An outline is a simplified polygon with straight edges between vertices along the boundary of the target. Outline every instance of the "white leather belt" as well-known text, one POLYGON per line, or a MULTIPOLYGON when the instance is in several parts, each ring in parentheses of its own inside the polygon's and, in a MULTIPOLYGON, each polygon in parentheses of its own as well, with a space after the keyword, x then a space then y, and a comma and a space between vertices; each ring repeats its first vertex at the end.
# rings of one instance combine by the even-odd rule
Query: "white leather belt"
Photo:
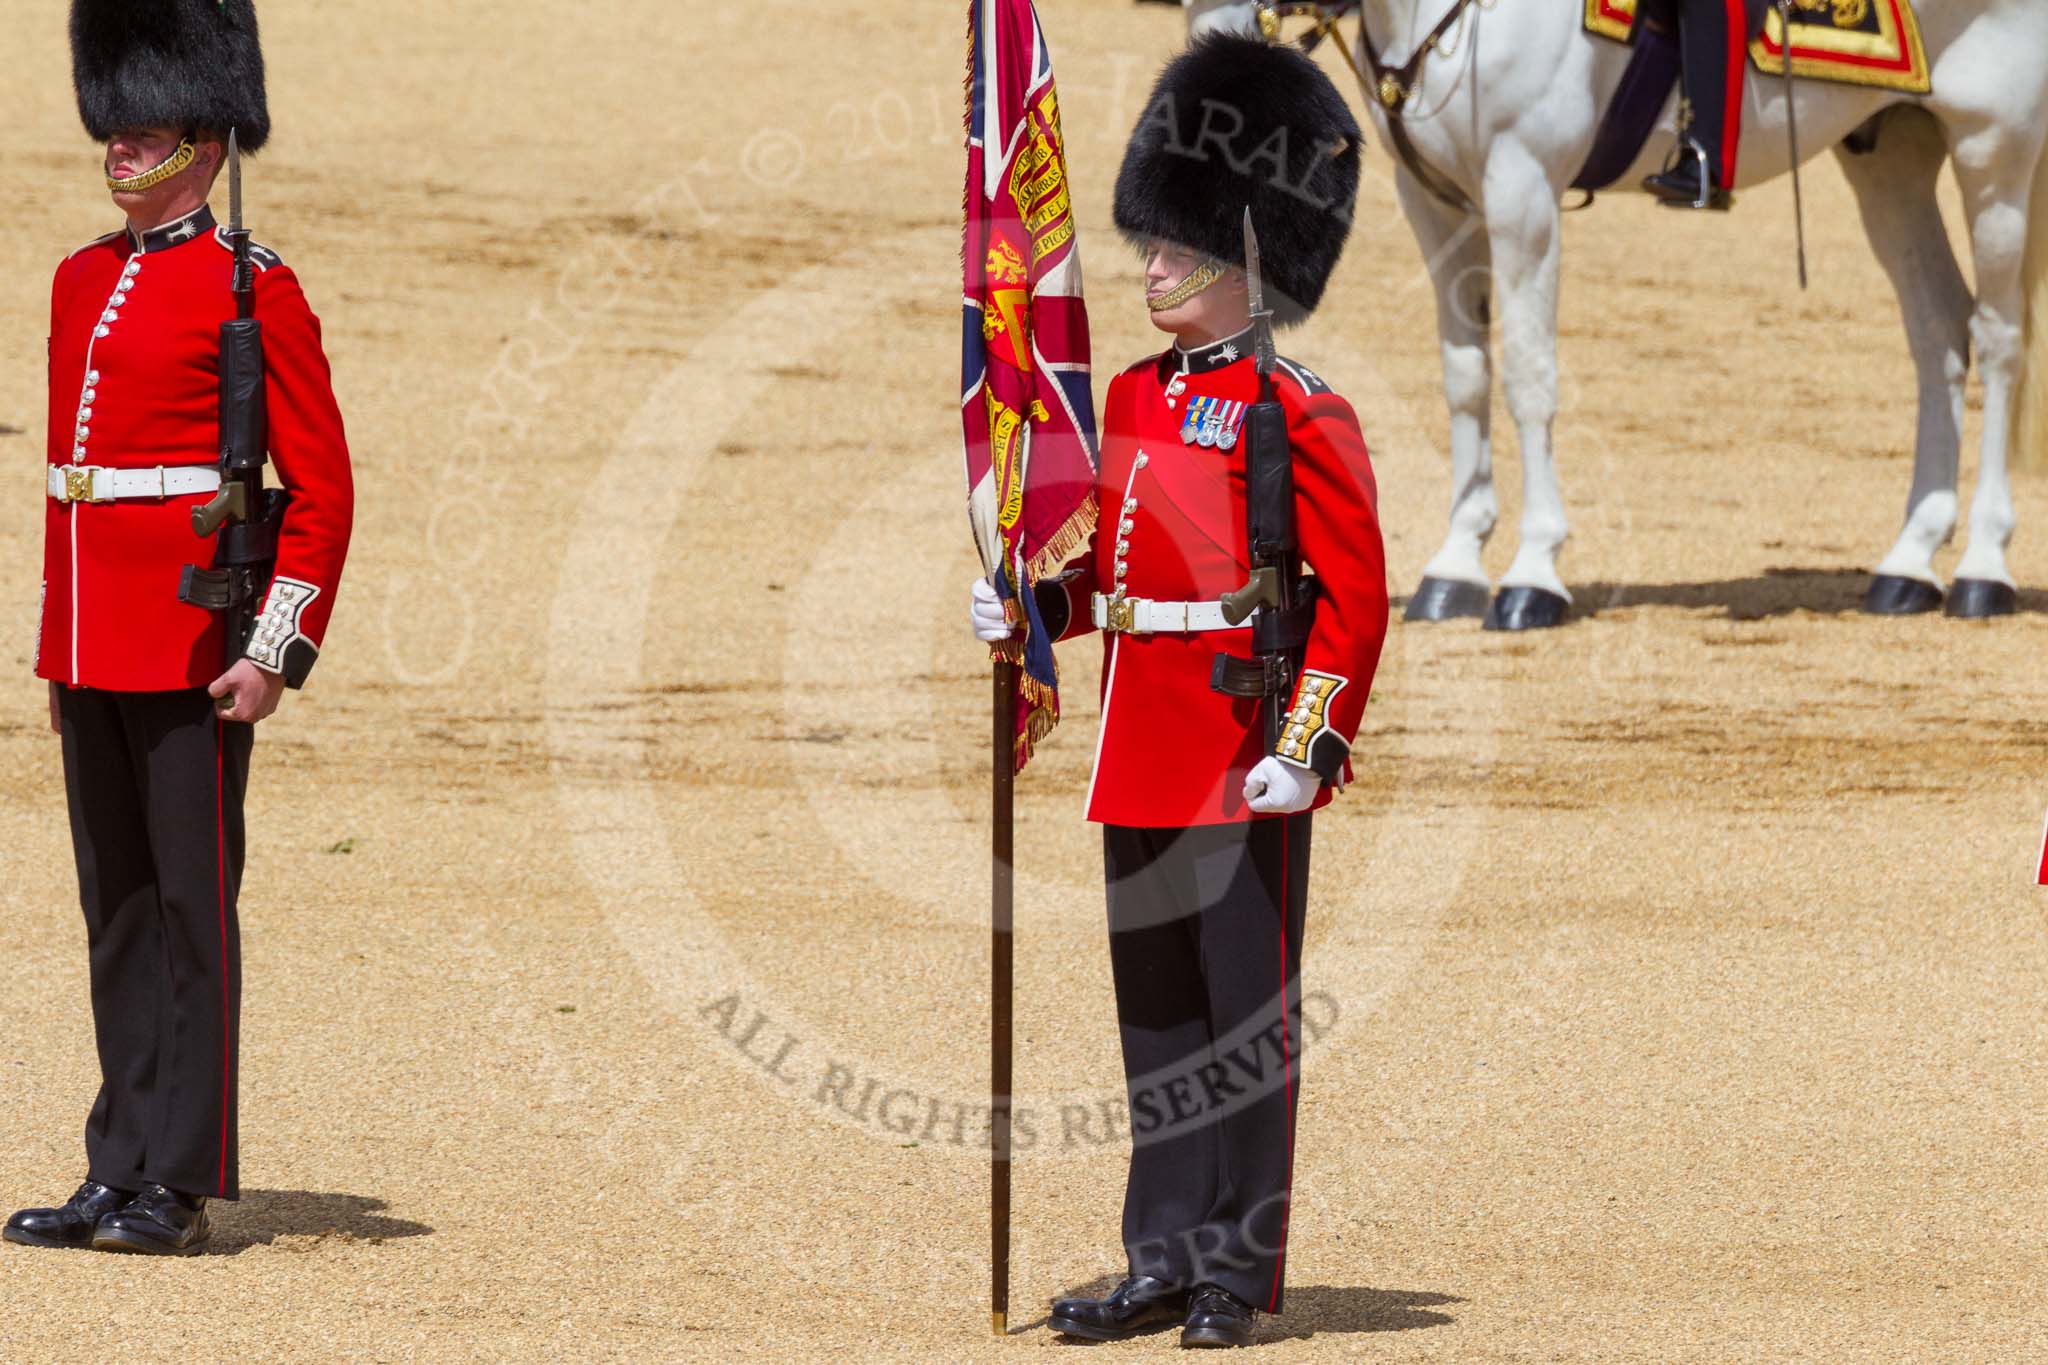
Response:
POLYGON ((1225 619, 1221 601, 1166 601, 1127 597, 1119 600, 1098 592, 1091 596, 1091 618, 1097 627, 1113 633, 1189 633, 1247 628, 1257 612, 1234 625, 1225 619))
POLYGON ((117 469, 99 466, 53 465, 47 468, 46 489, 49 497, 61 503, 87 502, 98 503, 126 499, 158 499, 187 494, 210 493, 220 489, 221 478, 218 466, 202 465, 117 469))

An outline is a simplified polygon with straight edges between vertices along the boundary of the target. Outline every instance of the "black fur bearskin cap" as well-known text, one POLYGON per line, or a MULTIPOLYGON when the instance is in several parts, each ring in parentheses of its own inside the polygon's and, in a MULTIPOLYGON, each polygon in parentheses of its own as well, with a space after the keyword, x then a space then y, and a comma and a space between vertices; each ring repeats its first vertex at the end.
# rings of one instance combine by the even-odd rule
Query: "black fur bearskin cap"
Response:
POLYGON ((270 131, 262 57, 253 0, 73 0, 70 22, 76 92, 83 125, 94 139, 105 143, 123 129, 160 126, 225 134, 235 129, 241 150, 254 152, 264 144, 270 131))
POLYGON ((1128 144, 1115 189, 1114 222, 1126 239, 1141 249, 1156 240, 1168 241, 1232 265, 1244 266, 1243 213, 1249 205, 1257 234, 1268 304, 1280 325, 1299 323, 1316 307, 1343 251, 1352 220, 1359 180, 1360 130, 1343 97, 1313 60, 1298 50, 1228 34, 1200 39, 1164 69, 1128 144))

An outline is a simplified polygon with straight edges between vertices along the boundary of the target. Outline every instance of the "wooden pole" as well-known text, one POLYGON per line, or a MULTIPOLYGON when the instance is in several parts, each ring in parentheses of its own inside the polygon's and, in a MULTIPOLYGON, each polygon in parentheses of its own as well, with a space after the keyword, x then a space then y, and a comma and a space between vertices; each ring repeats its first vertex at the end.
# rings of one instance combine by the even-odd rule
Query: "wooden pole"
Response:
POLYGON ((1014 752, 1016 738, 1017 664, 1000 661, 995 664, 992 742, 992 830, 990 1103, 991 1165, 991 1300, 993 1332, 999 1337, 1007 1334, 1011 1206, 1011 1130, 1013 966, 1013 834, 1014 752))

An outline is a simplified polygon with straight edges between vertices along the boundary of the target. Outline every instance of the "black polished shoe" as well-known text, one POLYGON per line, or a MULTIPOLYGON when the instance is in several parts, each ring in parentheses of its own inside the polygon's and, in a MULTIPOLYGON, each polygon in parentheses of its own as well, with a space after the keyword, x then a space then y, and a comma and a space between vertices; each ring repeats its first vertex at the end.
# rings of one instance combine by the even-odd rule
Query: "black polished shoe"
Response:
POLYGON ((0 1234, 8 1241, 27 1246, 86 1249, 92 1245, 96 1226, 104 1216, 122 1207, 134 1198, 133 1192, 120 1190, 87 1179, 62 1207, 25 1209, 13 1214, 0 1234))
POLYGON ((1207 1284, 1195 1287, 1180 1341, 1181 1346, 1189 1348, 1249 1346, 1257 1313, 1251 1306, 1221 1287, 1207 1284))
POLYGON ((1682 141, 1671 165, 1645 178, 1643 188, 1667 206, 1725 211, 1732 207, 1734 195, 1716 184, 1703 150, 1696 141, 1682 141))
POLYGON ((160 1185, 150 1185, 119 1210, 106 1214, 99 1222, 91 1243, 95 1250, 155 1254, 185 1254, 199 1249, 211 1237, 205 1197, 182 1194, 160 1185))
POLYGON ((1189 1301, 1186 1291, 1162 1280, 1146 1276, 1129 1276, 1105 1299, 1066 1298, 1054 1300, 1049 1325, 1055 1331, 1092 1340, 1119 1340, 1150 1324, 1180 1317, 1189 1301))

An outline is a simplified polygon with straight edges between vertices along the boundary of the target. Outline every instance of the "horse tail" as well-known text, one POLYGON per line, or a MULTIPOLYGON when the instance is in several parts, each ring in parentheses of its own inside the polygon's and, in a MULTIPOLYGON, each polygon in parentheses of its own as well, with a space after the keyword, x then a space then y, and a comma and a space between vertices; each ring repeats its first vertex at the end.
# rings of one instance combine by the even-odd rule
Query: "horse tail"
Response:
POLYGON ((2028 238, 2022 276, 2024 295, 2024 348, 2012 447, 2014 468, 2038 471, 2048 468, 2048 151, 2044 153, 2035 173, 2028 216, 2028 238))

